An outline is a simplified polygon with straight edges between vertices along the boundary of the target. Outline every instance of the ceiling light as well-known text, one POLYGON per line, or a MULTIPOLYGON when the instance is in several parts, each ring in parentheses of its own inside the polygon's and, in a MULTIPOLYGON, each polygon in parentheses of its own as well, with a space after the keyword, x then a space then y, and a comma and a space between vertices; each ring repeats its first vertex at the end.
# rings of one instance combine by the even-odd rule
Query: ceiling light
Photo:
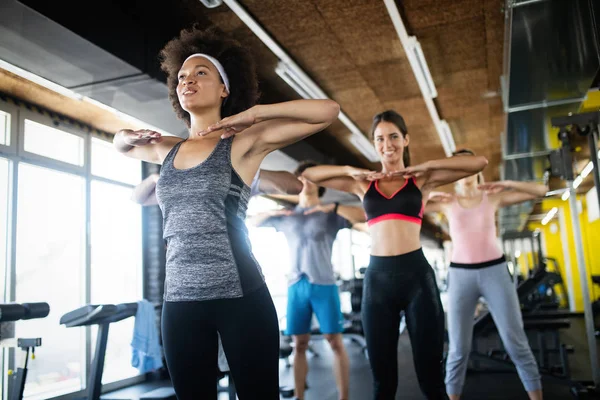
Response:
POLYGON ((484 99, 490 99, 495 98, 499 96, 499 94, 497 91, 493 91, 489 90, 491 91, 487 91, 483 93, 482 93, 481 97, 484 99))
POLYGON ((297 93, 304 99, 310 99, 314 97, 293 79, 285 70, 281 65, 280 62, 275 71, 280 78, 297 93))
POLYGON ((408 38, 409 48, 412 50, 410 55, 406 54, 418 67, 415 74, 416 78, 420 81, 420 85, 425 85, 425 93, 432 98, 437 98, 437 91, 423 52, 420 44, 416 37, 412 36, 408 38))
MULTIPOLYGON (((553 207, 542 220, 542 225, 547 225, 550 220, 552 220, 558 211, 558 209, 557 207, 553 207)), ((570 192, 566 192, 564 193, 568 193, 570 192)))
POLYGON ((222 5, 223 1, 221 0, 200 0, 201 3, 206 7, 210 9, 211 8, 215 8, 221 5, 222 5))
POLYGON ((368 155, 367 157, 371 162, 375 162, 379 161, 379 158, 372 146, 370 141, 362 136, 355 135, 351 135, 349 139, 352 144, 364 155, 368 155), (365 138, 363 139, 360 138, 365 138))
MULTIPOLYGON (((302 77, 302 75, 297 73, 295 69, 280 61, 275 70, 278 76, 283 80, 304 99, 328 99, 327 95, 317 86, 313 82, 302 77)), ((370 162, 379 162, 379 158, 372 144, 361 131, 350 119, 345 113, 340 112, 338 119, 351 131, 350 141, 370 162)))
POLYGON ((586 178, 590 173, 593 169, 593 163, 590 161, 586 166, 581 173, 581 177, 584 178, 586 178))
POLYGON ((456 151, 456 147, 451 130, 448 124, 444 119, 439 122, 438 129, 439 134, 442 145, 447 155, 449 153, 451 154, 456 151))
POLYGON ((447 124, 443 123, 439 116, 437 109, 432 99, 437 96, 437 91, 418 40, 414 37, 409 37, 404 25, 396 4, 395 0, 384 0, 387 9, 406 54, 412 70, 419 86, 424 100, 438 134, 446 156, 450 157, 455 147, 453 136, 451 130, 447 124))

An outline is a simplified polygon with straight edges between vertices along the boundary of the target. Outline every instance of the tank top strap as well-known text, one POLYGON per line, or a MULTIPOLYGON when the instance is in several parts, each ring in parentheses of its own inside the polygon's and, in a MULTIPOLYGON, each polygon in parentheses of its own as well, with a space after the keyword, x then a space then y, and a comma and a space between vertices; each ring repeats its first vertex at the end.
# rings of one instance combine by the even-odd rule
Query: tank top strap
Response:
POLYGON ((454 198, 452 202, 449 210, 450 212, 454 212, 459 209, 460 205, 457 198, 454 198))
POLYGON ((174 168, 173 163, 173 161, 180 147, 186 140, 182 140, 174 145, 165 158, 162 164, 161 170, 167 168, 165 169, 170 169, 174 168))
POLYGON ((210 165, 217 167, 223 167, 231 165, 231 146, 234 136, 226 139, 220 139, 212 153, 207 159, 204 163, 210 165))
POLYGON ((487 192, 483 191, 482 196, 482 200, 484 200, 487 204, 491 204, 489 198, 489 194, 488 196, 487 192))

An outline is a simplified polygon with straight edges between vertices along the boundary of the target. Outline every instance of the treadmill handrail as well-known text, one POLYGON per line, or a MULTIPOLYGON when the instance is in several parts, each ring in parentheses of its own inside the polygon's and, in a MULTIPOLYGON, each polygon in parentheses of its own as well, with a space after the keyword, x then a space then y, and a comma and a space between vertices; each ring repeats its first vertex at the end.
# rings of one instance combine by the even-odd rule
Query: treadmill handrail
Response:
POLYGON ((104 305, 99 305, 95 307, 93 311, 80 317, 73 319, 74 320, 63 321, 63 318, 67 315, 65 314, 61 320, 61 324, 63 324, 67 327, 85 326, 90 325, 99 324, 103 323, 100 318, 108 316, 115 312, 116 306, 109 304, 104 305))
POLYGON ((34 303, 6 303, 0 304, 0 322, 10 322, 22 320, 35 319, 43 318, 47 317, 50 311, 50 307, 48 303, 44 302, 36 302, 34 303))
POLYGON ((104 324, 116 322, 133 316, 137 313, 137 303, 121 303, 116 305, 112 304, 88 305, 81 307, 66 314, 61 317, 60 323, 65 325, 67 327, 72 327, 104 324), (71 313, 75 313, 79 310, 90 306, 95 307, 92 311, 72 319, 66 319, 71 313))
POLYGON ((116 309, 114 314, 108 317, 107 317, 105 321, 103 319, 102 323, 109 322, 111 323, 120 321, 122 320, 136 315, 137 311, 137 303, 121 303, 116 305, 116 309))

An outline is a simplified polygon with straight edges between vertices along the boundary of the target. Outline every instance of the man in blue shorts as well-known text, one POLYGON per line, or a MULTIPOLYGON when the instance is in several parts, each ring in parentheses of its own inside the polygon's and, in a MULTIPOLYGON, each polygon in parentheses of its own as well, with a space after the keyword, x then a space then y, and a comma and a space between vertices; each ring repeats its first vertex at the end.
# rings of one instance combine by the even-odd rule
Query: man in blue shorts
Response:
POLYGON ((343 318, 340 307, 340 298, 331 261, 333 244, 340 229, 351 228, 353 222, 364 220, 364 212, 361 208, 334 204, 322 205, 320 199, 326 190, 302 178, 301 174, 305 169, 317 165, 311 162, 305 162, 300 165, 295 172, 304 186, 299 195, 299 205, 293 210, 276 211, 259 215, 252 220, 256 226, 271 226, 284 233, 288 242, 291 258, 291 275, 289 279, 286 334, 294 336, 295 346, 294 367, 295 395, 297 399, 303 400, 308 367, 306 353, 310 338, 312 315, 316 315, 322 333, 330 344, 335 356, 334 371, 341 400, 348 400, 349 372, 349 360, 342 340, 343 318))

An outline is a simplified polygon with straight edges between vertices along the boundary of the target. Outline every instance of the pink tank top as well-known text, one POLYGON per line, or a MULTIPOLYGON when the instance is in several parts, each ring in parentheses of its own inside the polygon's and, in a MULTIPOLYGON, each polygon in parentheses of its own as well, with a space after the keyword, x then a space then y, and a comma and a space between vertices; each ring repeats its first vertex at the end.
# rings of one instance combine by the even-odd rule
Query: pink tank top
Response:
POLYGON ((497 241, 495 219, 495 210, 488 200, 488 196, 484 193, 481 201, 479 205, 473 208, 463 208, 456 200, 452 205, 447 215, 452 243, 452 254, 451 261, 456 263, 467 264, 476 264, 501 258, 503 253, 497 241))

